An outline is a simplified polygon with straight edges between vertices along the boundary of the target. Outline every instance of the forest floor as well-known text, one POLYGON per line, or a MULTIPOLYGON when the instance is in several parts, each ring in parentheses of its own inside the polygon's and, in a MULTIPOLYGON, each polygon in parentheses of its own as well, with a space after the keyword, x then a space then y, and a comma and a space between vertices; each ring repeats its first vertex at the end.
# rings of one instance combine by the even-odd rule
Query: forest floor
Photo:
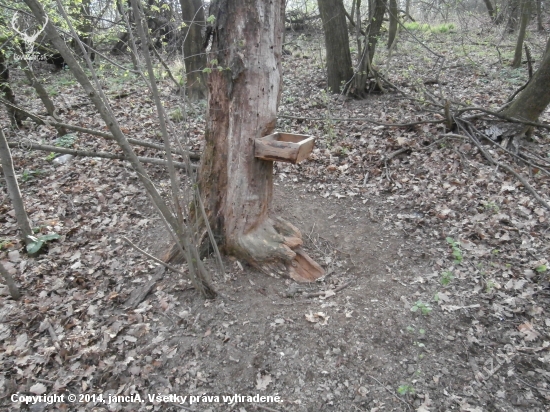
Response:
MULTIPOLYGON (((489 163, 468 138, 446 137, 442 123, 391 128, 362 121, 339 121, 334 119, 368 117, 379 122, 400 123, 443 118, 420 103, 427 92, 469 105, 497 109, 527 78, 527 69, 510 69, 514 40, 482 23, 441 33, 426 31, 403 33, 390 61, 382 44, 375 64, 389 80, 416 101, 394 91, 356 100, 326 94, 320 36, 290 33, 292 55, 283 56, 284 82, 280 114, 321 120, 279 118, 279 130, 311 134, 318 139, 310 159, 298 165, 276 164, 273 212, 289 219, 302 230, 306 249, 326 270, 326 276, 313 284, 298 285, 287 279, 266 276, 231 258, 225 258, 226 274, 214 273, 214 285, 224 296, 210 302, 200 298, 185 278, 164 271, 120 240, 124 235, 153 255, 161 256, 170 243, 133 171, 121 161, 79 157, 58 164, 46 153, 14 148, 13 156, 28 214, 42 233, 58 232, 61 238, 48 244, 47 252, 34 259, 27 258, 17 237, 16 221, 3 182, 0 195, 0 260, 12 271, 24 295, 20 302, 11 300, 6 289, 0 294, 0 406, 1 410, 130 411, 418 411, 550 411, 550 289, 549 284, 550 214, 515 177, 489 163), (51 405, 12 402, 12 395, 78 394, 77 402, 51 405), (137 308, 126 306, 129 297, 156 276, 153 290, 137 308), (279 397, 275 399, 238 398, 234 395, 279 397), (436 59, 418 40, 446 59, 436 59)), ((108 94, 130 93, 113 101, 114 111, 128 137, 159 142, 153 102, 148 98, 144 85, 112 71, 103 75, 108 94)), ((36 67, 52 94, 65 122, 92 128, 106 129, 69 72, 51 73, 46 65, 36 67)), ((486 140, 483 148, 524 175, 544 200, 550 201, 550 141, 548 133, 537 130, 521 149, 538 155, 539 168, 528 167, 486 140)), ((7 132, 9 141, 55 142, 54 128, 25 123, 25 129, 7 132)), ((191 105, 188 121, 174 125, 186 130, 199 150, 203 140, 205 104, 191 105)), ((82 150, 117 151, 112 143, 86 134, 56 141, 82 150)), ((39 114, 43 110, 19 71, 12 70, 12 84, 22 105, 39 114)), ((174 121, 178 121, 178 98, 167 81, 163 81, 163 97, 174 121)), ((159 188, 168 190, 168 179, 161 166, 147 166, 159 188)), ((535 60, 540 58, 546 38, 532 33, 529 38, 535 60)), ((475 122, 481 131, 495 130, 487 119, 475 122)), ((155 156, 154 150, 141 148, 139 154, 155 156)), ((550 121, 548 110, 541 120, 550 121)), ((4 112, 0 123, 8 125, 4 112)))

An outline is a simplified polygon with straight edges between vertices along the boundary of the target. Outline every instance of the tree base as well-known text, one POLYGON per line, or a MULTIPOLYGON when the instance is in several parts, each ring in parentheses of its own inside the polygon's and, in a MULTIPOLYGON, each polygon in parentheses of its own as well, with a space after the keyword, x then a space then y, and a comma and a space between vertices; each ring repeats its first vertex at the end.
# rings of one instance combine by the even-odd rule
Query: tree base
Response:
MULTIPOLYGON (((226 253, 233 255, 254 267, 267 274, 276 274, 291 278, 298 282, 312 282, 324 275, 324 269, 306 254, 301 247, 303 243, 300 231, 294 226, 282 218, 278 217, 274 219, 268 218, 248 233, 241 235, 235 239, 227 239, 222 248, 226 253)), ((183 263, 184 259, 177 247, 173 245, 163 258, 166 263, 183 263)), ((201 250, 208 249, 201 246, 201 250)))
POLYGON ((241 257, 250 264, 265 273, 270 274, 276 273, 293 279, 298 282, 312 282, 324 275, 324 270, 301 249, 303 243, 300 231, 290 223, 279 217, 274 219, 268 218, 257 228, 245 235, 240 237, 233 252, 237 256, 241 257))

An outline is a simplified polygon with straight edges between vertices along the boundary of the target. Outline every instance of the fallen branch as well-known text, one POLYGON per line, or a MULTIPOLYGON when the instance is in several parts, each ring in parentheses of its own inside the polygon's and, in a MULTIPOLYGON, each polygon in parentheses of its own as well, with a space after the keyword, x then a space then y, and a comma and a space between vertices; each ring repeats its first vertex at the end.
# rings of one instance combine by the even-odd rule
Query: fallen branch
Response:
POLYGON ((126 308, 134 308, 138 306, 147 296, 158 281, 163 278, 166 269, 162 266, 157 267, 150 280, 149 280, 140 288, 134 289, 129 298, 125 302, 126 308))
POLYGON ((0 273, 4 279, 9 290, 11 297, 15 300, 19 300, 21 296, 21 295, 18 288, 17 287, 13 278, 6 268, 3 265, 1 261, 0 264, 0 273))
MULTIPOLYGON (((508 165, 504 163, 500 162, 496 160, 484 149, 479 141, 472 134, 468 133, 467 134, 470 139, 476 146, 488 161, 496 166, 500 167, 504 169, 515 176, 533 196, 537 201, 547 209, 550 210, 550 206, 536 191, 527 181, 523 176, 514 170, 508 165)), ((447 134, 447 136, 464 137, 466 136, 461 135, 447 134)))
MULTIPOLYGON (((61 127, 66 129, 101 137, 110 140, 115 140, 112 134, 82 127, 44 119, 35 114, 15 105, 0 97, 0 102, 10 107, 23 113, 36 123, 41 125, 52 126, 56 128, 61 127)), ((140 140, 129 138, 127 140, 132 144, 139 146, 151 148, 158 150, 165 150, 163 145, 147 142, 140 140)), ((200 160, 200 154, 189 152, 189 157, 194 160, 200 160)), ((185 156, 185 153, 178 149, 174 149, 173 152, 178 155, 185 156)))
POLYGON ((407 406, 407 410, 408 408, 409 410, 411 405, 406 401, 398 397, 377 379, 369 375, 365 375, 375 381, 383 388, 390 393, 393 397, 402 402, 407 406))
POLYGON ((326 291, 321 292, 307 293, 303 294, 302 297, 304 298, 308 298, 324 296, 327 294, 325 293, 331 291, 335 293, 336 293, 350 286, 353 282, 349 281, 338 287, 334 289, 330 289, 326 291))
MULTIPOLYGON (((487 114, 494 116, 512 123, 517 123, 535 127, 538 127, 550 130, 550 125, 531 121, 518 119, 504 115, 500 113, 489 110, 479 107, 469 107, 459 110, 455 113, 455 117, 468 111, 480 111, 487 114)), ((471 120, 475 119, 479 117, 479 115, 475 115, 468 118, 465 120, 471 120)))
POLYGON ((140 248, 129 240, 129 239, 123 236, 121 238, 128 244, 133 248, 148 258, 162 265, 168 269, 183 276, 186 276, 186 274, 174 267, 157 258, 140 248))
MULTIPOLYGON (((35 150, 58 153, 65 154, 70 154, 75 156, 90 157, 124 160, 128 159, 123 155, 119 155, 103 152, 97 152, 78 150, 70 149, 54 146, 31 143, 23 143, 9 142, 8 145, 11 148, 22 148, 26 150, 35 150)), ((137 157, 141 162, 164 166, 168 163, 165 160, 145 157, 137 157)), ((180 162, 172 162, 177 169, 187 170, 187 164, 180 162)), ((196 170, 199 166, 192 165, 192 169, 196 170)))
POLYGON ((381 126, 394 127, 408 127, 416 125, 425 124, 435 124, 444 123, 447 121, 445 119, 437 120, 429 120, 406 123, 387 123, 381 122, 368 118, 329 118, 331 119, 323 118, 316 118, 296 116, 284 115, 278 115, 279 118, 284 118, 298 120, 322 121, 326 121, 328 120, 332 121, 355 122, 366 122, 381 126))

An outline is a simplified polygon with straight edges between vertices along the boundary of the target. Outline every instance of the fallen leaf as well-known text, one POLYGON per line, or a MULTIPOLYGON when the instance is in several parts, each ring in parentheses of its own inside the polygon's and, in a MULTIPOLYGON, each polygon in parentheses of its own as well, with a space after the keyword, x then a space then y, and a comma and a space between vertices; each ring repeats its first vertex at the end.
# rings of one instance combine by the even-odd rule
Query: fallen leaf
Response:
POLYGON ((265 375, 263 375, 260 373, 258 373, 257 376, 256 388, 259 390, 263 390, 267 389, 267 386, 272 382, 272 378, 269 374, 265 375))
POLYGON ((44 384, 40 383, 37 383, 30 387, 29 391, 37 395, 40 395, 46 392, 47 390, 46 386, 44 384))
POLYGON ((527 341, 533 341, 537 339, 540 335, 540 333, 534 330, 533 326, 530 322, 526 322, 518 326, 518 330, 524 334, 524 339, 527 341))

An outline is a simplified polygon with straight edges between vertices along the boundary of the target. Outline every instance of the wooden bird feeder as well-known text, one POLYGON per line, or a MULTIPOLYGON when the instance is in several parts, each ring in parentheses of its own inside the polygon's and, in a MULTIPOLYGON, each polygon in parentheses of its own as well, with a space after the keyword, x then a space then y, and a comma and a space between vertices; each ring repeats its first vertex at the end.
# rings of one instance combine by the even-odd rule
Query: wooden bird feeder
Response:
POLYGON ((255 138, 254 156, 264 160, 286 162, 295 164, 307 158, 312 151, 314 144, 314 137, 307 135, 284 133, 276 133, 259 138, 255 138))

